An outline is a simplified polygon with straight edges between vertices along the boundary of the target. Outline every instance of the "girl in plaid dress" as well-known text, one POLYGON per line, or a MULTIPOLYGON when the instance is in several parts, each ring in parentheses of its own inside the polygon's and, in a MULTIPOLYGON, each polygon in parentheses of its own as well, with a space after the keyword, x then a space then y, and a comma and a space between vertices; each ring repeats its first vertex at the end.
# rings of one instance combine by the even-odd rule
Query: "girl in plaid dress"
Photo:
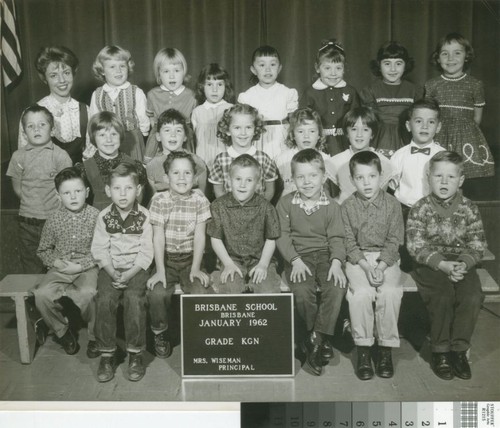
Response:
POLYGON ((466 73, 474 57, 474 51, 468 40, 458 33, 450 33, 440 40, 432 56, 432 60, 443 74, 426 82, 425 87, 426 97, 433 98, 438 102, 441 109, 441 117, 442 127, 435 140, 447 150, 456 152, 464 157, 464 173, 466 178, 490 177, 494 175, 494 161, 486 139, 479 127, 485 102, 484 91, 482 82, 466 73))

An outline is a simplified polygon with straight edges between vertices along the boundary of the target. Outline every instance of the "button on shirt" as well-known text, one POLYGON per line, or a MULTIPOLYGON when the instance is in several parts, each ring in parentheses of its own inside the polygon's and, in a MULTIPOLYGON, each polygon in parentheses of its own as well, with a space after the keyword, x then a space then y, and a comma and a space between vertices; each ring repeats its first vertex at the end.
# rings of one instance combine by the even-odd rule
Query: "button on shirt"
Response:
POLYGON ((95 262, 91 254, 91 246, 96 222, 99 210, 89 205, 85 205, 80 212, 75 213, 62 207, 51 216, 44 225, 37 254, 46 266, 51 267, 56 259, 78 263, 82 266, 82 271, 86 271, 94 266, 95 262))
POLYGON ((60 204, 56 194, 54 179, 58 172, 67 167, 72 167, 72 162, 68 154, 62 149, 51 142, 43 146, 33 146, 29 144, 13 153, 6 175, 11 177, 20 181, 21 185, 21 191, 19 215, 30 218, 46 219, 59 208, 60 204))
POLYGON ((228 193, 214 201, 211 206, 212 218, 207 227, 207 234, 211 237, 222 240, 229 255, 233 260, 247 266, 251 265, 260 260, 263 248, 266 240, 280 238, 280 228, 277 214, 275 208, 265 199, 261 196, 256 194, 246 203, 242 205, 236 200, 232 194, 228 193))
POLYGON ((414 205, 418 200, 428 195, 430 191, 427 177, 428 165, 430 159, 437 153, 445 149, 434 142, 432 142, 425 146, 419 146, 413 141, 408 145, 404 146, 395 152, 390 161, 392 165, 394 174, 395 182, 391 182, 390 187, 395 190, 394 196, 403 204, 410 207, 414 205), (411 154, 411 147, 426 148, 430 148, 430 154, 417 153, 411 154))
POLYGON ((401 207, 400 203, 392 196, 381 190, 374 199, 368 200, 356 192, 344 201, 341 207, 342 217, 345 229, 345 243, 348 261, 353 264, 357 264, 364 256, 363 252, 380 252, 379 260, 384 261, 389 267, 399 260, 399 246, 403 244, 404 238, 404 226, 401 207))
POLYGON ((164 228, 166 253, 192 253, 194 248, 194 232, 197 225, 206 221, 211 218, 210 207, 210 203, 200 190, 194 190, 185 195, 172 195, 170 191, 167 191, 155 194, 151 202, 150 211, 150 218, 152 226, 160 226, 164 228))
POLYGON ((114 204, 110 205, 100 212, 96 224, 91 250, 93 256, 100 268, 111 265, 115 269, 126 270, 131 268, 136 265, 145 270, 148 269, 153 259, 153 242, 152 229, 149 218, 150 216, 147 209, 136 203, 125 219, 122 218, 118 210, 114 204))

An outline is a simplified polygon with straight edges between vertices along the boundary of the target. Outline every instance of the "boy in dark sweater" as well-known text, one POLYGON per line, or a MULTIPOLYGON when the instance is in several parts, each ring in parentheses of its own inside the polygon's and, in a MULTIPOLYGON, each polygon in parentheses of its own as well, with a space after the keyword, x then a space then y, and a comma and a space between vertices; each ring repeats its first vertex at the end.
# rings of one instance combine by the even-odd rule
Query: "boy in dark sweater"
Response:
POLYGON ((471 379, 471 373, 466 354, 470 346, 470 341, 484 297, 475 267, 480 260, 486 247, 484 231, 478 207, 462 195, 460 188, 464 181, 462 156, 454 152, 443 151, 434 155, 430 160, 429 179, 431 194, 419 200, 410 210, 407 226, 407 247, 410 254, 417 264, 412 275, 417 283, 418 289, 429 313, 431 324, 431 367, 437 376, 446 380, 452 379, 454 375, 463 379, 471 379))

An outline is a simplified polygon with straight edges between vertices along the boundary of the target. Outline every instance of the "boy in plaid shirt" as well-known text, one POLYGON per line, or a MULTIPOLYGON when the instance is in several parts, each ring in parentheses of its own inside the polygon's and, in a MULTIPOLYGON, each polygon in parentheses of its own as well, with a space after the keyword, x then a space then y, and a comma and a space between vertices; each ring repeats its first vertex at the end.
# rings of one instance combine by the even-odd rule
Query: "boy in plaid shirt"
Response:
POLYGON ((87 356, 92 359, 99 355, 94 335, 95 313, 94 297, 96 293, 98 269, 91 253, 91 245, 96 221, 99 211, 95 208, 85 203, 89 190, 78 168, 68 167, 58 173, 54 180, 57 193, 63 205, 45 222, 37 254, 49 270, 34 292, 36 306, 40 312, 47 326, 53 331, 67 354, 76 354, 79 348, 77 340, 62 311, 59 299, 64 296, 70 297, 80 310, 82 317, 88 324, 88 339, 87 356))
POLYGON ((172 353, 171 345, 167 335, 169 314, 172 296, 175 290, 175 284, 180 282, 181 287, 186 293, 203 294, 214 292, 209 286, 209 276, 200 269, 205 246, 205 230, 206 222, 211 216, 209 202, 200 189, 193 189, 196 165, 192 155, 186 152, 175 151, 168 154, 164 163, 164 169, 169 181, 169 189, 154 195, 150 207, 151 223, 153 227, 153 238, 156 268, 156 272, 147 282, 151 328, 155 335, 155 354, 161 358, 166 358, 172 353))

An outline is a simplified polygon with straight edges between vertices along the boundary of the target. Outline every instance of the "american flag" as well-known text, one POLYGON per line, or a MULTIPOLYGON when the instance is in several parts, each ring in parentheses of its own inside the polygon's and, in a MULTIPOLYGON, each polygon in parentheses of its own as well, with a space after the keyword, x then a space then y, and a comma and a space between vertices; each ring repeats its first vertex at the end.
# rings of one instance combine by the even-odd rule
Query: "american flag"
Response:
POLYGON ((21 66, 22 64, 21 53, 16 16, 14 0, 1 0, 1 18, 0 22, 1 30, 1 66, 4 86, 7 87, 17 79, 21 74, 22 70, 21 66))

